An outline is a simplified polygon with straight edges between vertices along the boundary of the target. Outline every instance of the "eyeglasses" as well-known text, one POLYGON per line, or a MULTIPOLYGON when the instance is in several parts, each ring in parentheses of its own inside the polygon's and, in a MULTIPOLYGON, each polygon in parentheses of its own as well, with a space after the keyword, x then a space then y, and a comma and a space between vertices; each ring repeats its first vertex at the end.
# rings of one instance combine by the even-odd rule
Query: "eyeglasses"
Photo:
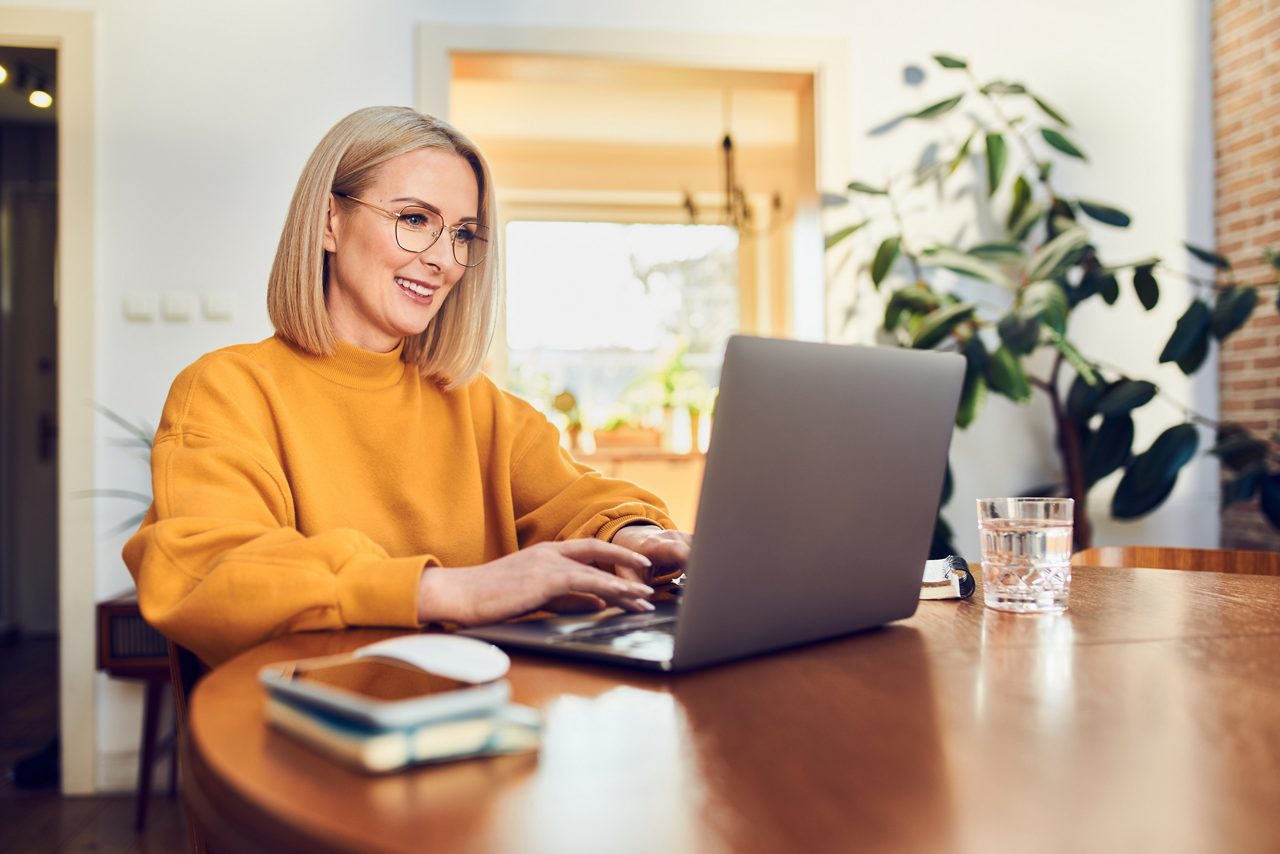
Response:
POLYGON ((416 254, 424 252, 436 243, 442 233, 447 230, 450 234, 453 255, 457 263, 465 267, 477 267, 483 262, 489 242, 489 228, 477 223, 463 223, 457 226, 447 226, 438 212, 416 205, 406 206, 397 213, 345 193, 333 192, 337 196, 362 204, 395 221, 395 237, 398 246, 404 250, 416 254))

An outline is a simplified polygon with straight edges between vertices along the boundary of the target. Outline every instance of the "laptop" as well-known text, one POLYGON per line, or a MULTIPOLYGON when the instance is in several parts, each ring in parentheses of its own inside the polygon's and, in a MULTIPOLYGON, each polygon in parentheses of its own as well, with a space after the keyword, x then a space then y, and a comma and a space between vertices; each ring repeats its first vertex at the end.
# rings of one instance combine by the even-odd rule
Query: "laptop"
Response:
POLYGON ((663 671, 682 671, 861 631, 914 614, 946 470, 949 445, 966 365, 962 356, 935 352, 735 336, 728 341, 695 526, 694 542, 678 598, 642 615, 611 609, 598 613, 474 627, 460 632, 505 647, 663 671))

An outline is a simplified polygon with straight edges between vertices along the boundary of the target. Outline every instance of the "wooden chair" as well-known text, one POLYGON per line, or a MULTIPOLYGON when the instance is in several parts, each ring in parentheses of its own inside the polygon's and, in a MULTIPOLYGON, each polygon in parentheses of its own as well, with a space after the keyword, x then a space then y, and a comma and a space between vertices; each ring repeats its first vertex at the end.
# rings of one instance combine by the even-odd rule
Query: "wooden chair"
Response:
POLYGON ((1280 552, 1187 548, 1172 548, 1148 546, 1103 546, 1080 551, 1071 557, 1071 565, 1113 568, 1151 568, 1181 570, 1193 570, 1242 574, 1280 576, 1280 552))
MULTIPOLYGON (((203 662, 192 652, 170 641, 168 645, 168 658, 178 739, 185 744, 186 736, 187 699, 198 680, 208 670, 203 662)), ((188 840, 192 854, 206 854, 207 844, 204 833, 187 808, 188 840)))

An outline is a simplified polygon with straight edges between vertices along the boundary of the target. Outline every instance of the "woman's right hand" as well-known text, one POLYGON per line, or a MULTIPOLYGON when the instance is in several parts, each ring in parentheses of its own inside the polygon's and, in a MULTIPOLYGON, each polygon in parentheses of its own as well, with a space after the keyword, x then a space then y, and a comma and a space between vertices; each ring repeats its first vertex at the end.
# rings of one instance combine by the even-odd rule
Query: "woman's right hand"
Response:
POLYGON ((579 539, 541 543, 479 566, 460 568, 430 567, 423 572, 418 586, 417 613, 420 622, 445 621, 474 625, 501 621, 536 609, 559 597, 586 593, 631 611, 641 612, 654 610, 646 598, 654 592, 648 586, 599 569, 599 564, 631 568, 642 578, 651 564, 646 557, 621 546, 594 539, 579 539))

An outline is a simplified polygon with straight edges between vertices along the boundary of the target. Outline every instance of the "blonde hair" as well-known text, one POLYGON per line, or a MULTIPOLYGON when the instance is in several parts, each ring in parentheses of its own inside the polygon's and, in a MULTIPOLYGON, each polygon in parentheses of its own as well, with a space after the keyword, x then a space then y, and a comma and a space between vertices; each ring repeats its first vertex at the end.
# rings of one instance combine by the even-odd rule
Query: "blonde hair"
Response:
POLYGON ((327 312, 325 294, 328 260, 322 242, 333 192, 359 196, 373 183, 380 165, 402 154, 423 149, 439 149, 455 153, 470 164, 476 177, 479 200, 478 221, 489 229, 490 239, 484 260, 477 267, 469 268, 423 332, 406 340, 402 360, 417 365, 421 374, 452 390, 477 376, 494 333, 501 294, 498 273, 500 262, 492 180, 487 163, 476 145, 448 123, 404 107, 379 106, 361 109, 340 120, 324 137, 309 158, 298 181, 280 239, 269 280, 267 300, 270 319, 279 335, 313 356, 334 354, 338 343, 327 312))

